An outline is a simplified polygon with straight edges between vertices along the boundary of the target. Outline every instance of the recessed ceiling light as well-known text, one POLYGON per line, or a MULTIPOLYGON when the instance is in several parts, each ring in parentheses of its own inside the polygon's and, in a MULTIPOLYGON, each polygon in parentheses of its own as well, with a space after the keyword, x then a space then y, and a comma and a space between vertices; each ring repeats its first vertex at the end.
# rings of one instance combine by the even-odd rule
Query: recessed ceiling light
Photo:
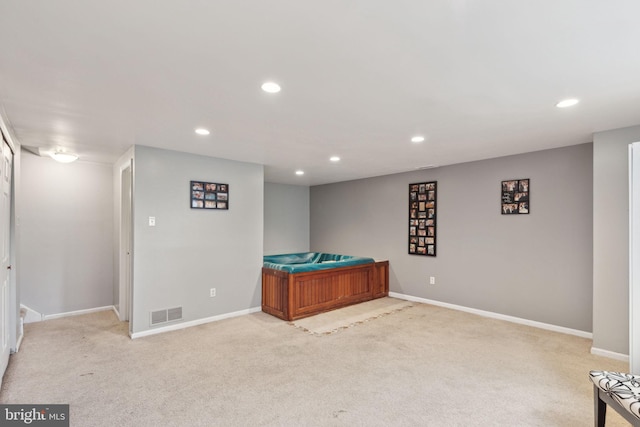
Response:
POLYGON ((565 108, 573 106, 579 103, 579 100, 577 99, 571 98, 573 99, 566 99, 561 101, 556 104, 556 107, 561 108, 565 108))
POLYGON ((261 87, 263 91, 270 93, 276 93, 280 92, 281 88, 277 83, 273 82, 265 82, 261 87))
POLYGON ((332 156, 331 158, 330 156, 330 161, 333 162, 338 162, 340 161, 340 157, 336 156, 332 156))
POLYGON ((304 175, 304 171, 300 170, 298 170, 294 173, 297 175, 304 175))
POLYGON ((195 133, 197 133, 199 135, 209 135, 210 133, 210 131, 206 129, 202 128, 197 128, 196 130, 195 128, 195 133))
POLYGON ((54 152, 50 152, 50 157, 51 157, 55 160, 62 163, 70 163, 78 159, 78 156, 74 154, 58 151, 54 152))
POLYGON ((417 135, 411 138, 411 142, 415 143, 419 143, 424 141, 425 139, 425 137, 420 135, 417 135))

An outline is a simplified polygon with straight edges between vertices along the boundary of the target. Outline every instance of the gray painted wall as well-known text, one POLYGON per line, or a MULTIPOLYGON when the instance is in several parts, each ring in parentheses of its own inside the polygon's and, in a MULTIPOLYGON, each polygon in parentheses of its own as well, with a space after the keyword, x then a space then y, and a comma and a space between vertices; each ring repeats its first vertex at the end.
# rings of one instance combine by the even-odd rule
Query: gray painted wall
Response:
POLYGON ((184 321, 191 321, 261 306, 261 276, 263 241, 263 166, 141 146, 136 146, 134 157, 134 244, 133 319, 132 329, 134 333, 150 329, 150 311, 182 306, 184 321), (210 210, 190 209, 190 180, 197 180, 230 184, 229 210, 210 210), (156 217, 156 227, 150 227, 147 220, 151 216, 156 217), (217 288, 217 297, 209 298, 209 288, 217 288))
POLYGON ((23 151, 21 158, 21 187, 19 260, 20 292, 21 303, 43 314, 54 314, 113 305, 113 270, 112 261, 113 239, 113 209, 112 166, 79 161, 69 164, 64 164, 23 151))
POLYGON ((311 187, 311 250, 390 259, 390 291, 585 331, 592 331, 592 153, 592 143, 575 146, 388 176, 311 187), (408 255, 408 183, 438 180, 437 258, 408 255), (531 178, 531 213, 527 215, 500 215, 500 186, 503 179, 531 178), (436 285, 428 285, 428 276, 436 276, 436 285))
POLYGON ((264 204, 264 255, 287 253, 309 252, 309 187, 283 184, 265 183, 264 204))
POLYGON ((593 190, 593 238, 594 242, 593 265, 593 316, 594 320, 593 333, 593 347, 628 355, 629 347, 629 204, 628 145, 640 141, 640 126, 594 133, 593 190))

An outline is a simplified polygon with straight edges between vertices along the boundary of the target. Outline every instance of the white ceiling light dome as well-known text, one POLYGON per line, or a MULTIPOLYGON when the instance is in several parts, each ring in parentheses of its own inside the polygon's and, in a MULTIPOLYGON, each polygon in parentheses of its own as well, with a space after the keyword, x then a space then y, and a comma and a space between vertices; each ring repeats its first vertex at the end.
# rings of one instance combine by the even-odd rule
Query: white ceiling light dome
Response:
POLYGON ((556 107, 561 108, 565 108, 573 106, 579 103, 579 100, 575 98, 571 98, 569 99, 565 99, 561 101, 556 104, 556 107))
POLYGON ((79 157, 78 155, 71 153, 60 151, 55 151, 50 153, 50 157, 59 162, 64 163, 70 163, 76 161, 79 157))
POLYGON ((277 93, 281 91, 281 86, 278 84, 274 82, 270 81, 263 83, 261 87, 263 91, 267 92, 268 93, 277 93))

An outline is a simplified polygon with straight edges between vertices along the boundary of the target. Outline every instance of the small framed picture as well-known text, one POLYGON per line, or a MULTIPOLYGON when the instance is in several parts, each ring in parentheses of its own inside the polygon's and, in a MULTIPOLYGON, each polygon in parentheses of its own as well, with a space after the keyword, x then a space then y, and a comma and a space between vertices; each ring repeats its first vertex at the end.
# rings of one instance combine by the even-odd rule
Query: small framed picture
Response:
POLYGON ((229 185, 227 184, 214 183, 201 181, 190 181, 190 207, 193 209, 224 210, 228 210, 229 202, 229 185))
POLYGON ((505 215, 524 214, 529 214, 530 210, 530 179, 514 179, 501 182, 501 214, 505 215))

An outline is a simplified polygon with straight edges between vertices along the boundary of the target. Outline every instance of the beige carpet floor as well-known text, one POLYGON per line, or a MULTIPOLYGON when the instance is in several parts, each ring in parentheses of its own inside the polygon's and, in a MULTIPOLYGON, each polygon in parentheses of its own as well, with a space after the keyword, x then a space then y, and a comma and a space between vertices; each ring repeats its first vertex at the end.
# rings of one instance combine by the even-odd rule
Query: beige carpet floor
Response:
MULTIPOLYGON (((20 352, 11 356, 0 394, 2 403, 70 403, 71 426, 524 426, 593 426, 592 388, 588 376, 589 369, 626 370, 628 364, 589 354, 591 340, 542 330, 414 302, 413 306, 329 334, 313 335, 267 314, 257 313, 131 341, 126 334, 127 324, 119 322, 113 313, 105 312, 28 324, 20 352)), ((614 411, 608 411, 607 426, 627 426, 614 411)))

